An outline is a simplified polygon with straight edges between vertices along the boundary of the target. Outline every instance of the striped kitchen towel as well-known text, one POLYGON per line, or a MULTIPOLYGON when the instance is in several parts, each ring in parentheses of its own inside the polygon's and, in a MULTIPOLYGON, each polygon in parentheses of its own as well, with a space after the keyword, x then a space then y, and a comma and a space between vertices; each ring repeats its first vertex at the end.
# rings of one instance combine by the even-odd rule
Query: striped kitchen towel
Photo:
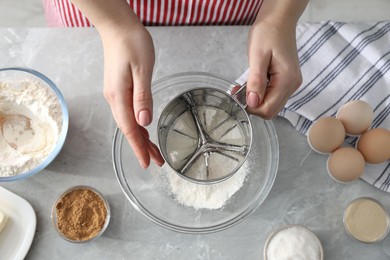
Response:
MULTIPOLYGON (((288 119, 300 133, 305 135, 313 122, 324 116, 335 116, 338 109, 344 104, 352 100, 365 100, 373 108, 375 117, 372 126, 390 129, 390 21, 346 23, 329 21, 319 23, 305 23, 297 25, 297 44, 303 80, 301 87, 291 96, 286 105, 279 115, 288 119)), ((365 173, 361 178, 379 189, 390 192, 390 161, 377 165, 367 165, 365 173)), ((355 145, 357 138, 348 137, 345 141, 351 145, 355 145)), ((248 71, 239 80, 245 80, 248 71)))

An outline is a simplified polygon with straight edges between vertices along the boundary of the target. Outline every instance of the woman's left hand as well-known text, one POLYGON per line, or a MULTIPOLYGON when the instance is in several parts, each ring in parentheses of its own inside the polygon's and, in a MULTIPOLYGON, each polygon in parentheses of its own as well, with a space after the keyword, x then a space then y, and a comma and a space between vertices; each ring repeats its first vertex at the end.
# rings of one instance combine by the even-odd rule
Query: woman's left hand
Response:
POLYGON ((265 1, 263 6, 255 22, 250 29, 248 41, 249 69, 249 75, 247 83, 247 98, 248 112, 260 116, 265 119, 270 119, 274 117, 282 110, 288 99, 302 83, 302 79, 296 43, 296 25, 299 17, 307 3, 306 0, 297 0, 302 5, 290 7, 292 1, 284 0, 275 0, 273 1, 265 1))

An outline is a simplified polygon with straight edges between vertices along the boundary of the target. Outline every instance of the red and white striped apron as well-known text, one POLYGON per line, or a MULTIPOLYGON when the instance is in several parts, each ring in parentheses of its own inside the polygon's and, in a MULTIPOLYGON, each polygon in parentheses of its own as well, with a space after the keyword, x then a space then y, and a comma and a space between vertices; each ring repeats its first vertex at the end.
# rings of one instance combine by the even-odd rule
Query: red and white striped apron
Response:
MULTIPOLYGON (((138 16, 143 24, 148 26, 169 25, 248 25, 253 23, 262 4, 263 0, 129 0, 129 6, 138 16)), ((92 26, 88 19, 68 0, 45 0, 45 10, 47 21, 49 26, 64 27, 88 27, 92 26)))

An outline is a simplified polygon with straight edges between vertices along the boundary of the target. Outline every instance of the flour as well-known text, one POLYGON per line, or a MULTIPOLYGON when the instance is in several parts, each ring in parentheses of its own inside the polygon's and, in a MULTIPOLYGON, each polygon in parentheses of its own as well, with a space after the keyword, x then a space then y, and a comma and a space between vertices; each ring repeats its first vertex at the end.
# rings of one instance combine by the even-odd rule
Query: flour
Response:
POLYGON ((169 187, 168 188, 178 203, 184 206, 191 207, 197 210, 202 209, 219 209, 226 205, 228 201, 243 185, 249 169, 249 163, 247 160, 233 176, 219 183, 207 185, 197 184, 189 181, 181 177, 166 166, 162 166, 160 174, 166 175, 169 187))
POLYGON ((23 80, 19 81, 0 81, 0 176, 10 176, 19 174, 27 171, 39 165, 49 154, 53 149, 58 139, 62 122, 62 116, 61 107, 56 95, 38 82, 29 80, 23 80))

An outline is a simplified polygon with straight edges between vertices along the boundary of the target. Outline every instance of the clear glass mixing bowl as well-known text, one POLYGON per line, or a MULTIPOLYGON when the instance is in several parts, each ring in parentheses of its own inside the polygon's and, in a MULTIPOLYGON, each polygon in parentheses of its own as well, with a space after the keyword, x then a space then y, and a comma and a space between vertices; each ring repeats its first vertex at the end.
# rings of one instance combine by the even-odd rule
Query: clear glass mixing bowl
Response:
MULTIPOLYGON (((172 193, 167 180, 166 171, 160 172, 159 167, 153 164, 145 170, 141 167, 131 148, 121 132, 117 129, 114 136, 113 145, 113 163, 115 172, 120 185, 124 193, 136 210, 140 212, 152 221, 165 228, 179 232, 188 233, 209 233, 219 231, 230 227, 243 220, 265 200, 274 182, 278 168, 279 152, 277 136, 272 121, 267 121, 255 116, 251 116, 253 131, 253 139, 252 146, 247 159, 247 175, 243 185, 236 193, 231 196, 224 206, 218 209, 197 209, 179 204, 172 193)), ((199 87, 207 87, 216 88, 228 92, 237 84, 211 74, 196 72, 175 74, 161 79, 152 84, 152 88, 154 103, 153 115, 155 119, 148 129, 152 141, 156 144, 158 143, 157 132, 157 120, 164 108, 175 96, 186 90, 199 87)))
POLYGON ((61 107, 62 117, 62 123, 60 132, 56 143, 50 154, 37 166, 25 172, 20 173, 16 175, 0 177, 0 182, 4 182, 20 180, 31 176, 41 171, 46 167, 54 160, 61 150, 64 144, 67 135, 69 123, 69 117, 68 108, 64 98, 61 92, 53 81, 43 74, 33 69, 21 67, 9 67, 7 68, 0 68, 0 80, 9 81, 13 80, 17 81, 29 79, 30 80, 39 82, 43 86, 51 90, 55 95, 57 97, 61 107))

